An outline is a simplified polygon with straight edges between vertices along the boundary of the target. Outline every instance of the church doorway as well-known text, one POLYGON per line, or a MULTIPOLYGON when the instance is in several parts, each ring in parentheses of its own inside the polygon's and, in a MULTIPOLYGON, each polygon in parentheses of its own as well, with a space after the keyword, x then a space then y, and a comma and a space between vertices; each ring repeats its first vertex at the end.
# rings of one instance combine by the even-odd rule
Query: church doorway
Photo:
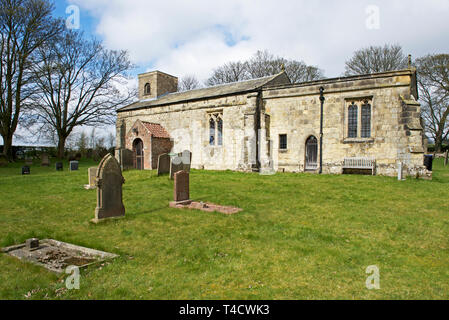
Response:
POLYGON ((143 170, 144 168, 144 154, 143 141, 140 139, 135 139, 133 143, 133 152, 134 168, 138 170, 143 170))
POLYGON ((313 171, 317 170, 318 166, 317 160, 318 156, 318 142, 316 137, 312 136, 311 136, 307 139, 306 144, 305 152, 306 150, 305 159, 305 170, 308 171, 313 171))

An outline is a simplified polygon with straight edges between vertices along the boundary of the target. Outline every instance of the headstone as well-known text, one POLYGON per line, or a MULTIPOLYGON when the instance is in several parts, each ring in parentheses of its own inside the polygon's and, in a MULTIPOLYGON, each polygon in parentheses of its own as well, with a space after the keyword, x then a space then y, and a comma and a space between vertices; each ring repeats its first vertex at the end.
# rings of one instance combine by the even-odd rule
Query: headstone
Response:
POLYGON ((125 182, 118 162, 115 157, 108 153, 101 161, 96 174, 97 200, 97 206, 95 212, 95 218, 93 221, 96 223, 104 219, 110 218, 121 217, 125 215, 125 210, 122 199, 122 186, 125 182))
POLYGON ((170 172, 170 156, 167 154, 160 154, 158 158, 158 176, 165 174, 169 174, 170 172))
POLYGON ((28 158, 28 156, 25 160, 25 164, 28 166, 34 165, 33 164, 33 159, 32 158, 28 158))
POLYGON ((63 171, 63 163, 61 162, 57 162, 55 165, 56 170, 59 171, 63 171))
POLYGON ((92 167, 88 169, 88 178, 89 184, 85 185, 85 189, 95 189, 96 187, 96 179, 97 167, 92 167))
POLYGON ((41 156, 41 166, 49 166, 50 164, 49 155, 45 153, 44 152, 41 156))
POLYGON ((171 158, 170 171, 170 179, 173 179, 176 172, 183 170, 187 172, 190 172, 191 164, 192 154, 190 151, 186 150, 171 158))
POLYGON ((449 162, 449 150, 447 150, 445 154, 445 156, 444 165, 447 166, 449 162))
POLYGON ((30 167, 28 166, 23 166, 22 169, 22 175, 29 175, 30 173, 30 167))
POLYGON ((0 167, 4 167, 8 166, 8 161, 5 155, 1 154, 0 155, 0 167))
POLYGON ((174 202, 177 203, 183 202, 190 201, 189 186, 189 173, 183 170, 176 173, 175 172, 174 179, 174 202))
POLYGON ((78 161, 70 161, 70 171, 78 171, 79 163, 78 161))

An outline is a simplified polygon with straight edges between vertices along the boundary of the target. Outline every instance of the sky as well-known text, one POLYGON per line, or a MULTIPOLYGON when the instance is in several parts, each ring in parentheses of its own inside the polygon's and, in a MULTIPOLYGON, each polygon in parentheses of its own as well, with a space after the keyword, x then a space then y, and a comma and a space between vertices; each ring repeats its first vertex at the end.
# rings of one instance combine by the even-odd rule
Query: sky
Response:
POLYGON ((411 54, 415 58, 432 53, 449 53, 449 0, 382 0, 312 0, 228 0, 224 1, 196 0, 183 1, 175 0, 158 1, 148 0, 55 0, 55 15, 67 19, 71 15, 65 11, 70 6, 76 6, 80 14, 80 28, 86 35, 100 38, 108 49, 128 49, 132 62, 137 66, 131 73, 130 87, 137 84, 136 75, 145 71, 159 70, 180 77, 193 74, 201 81, 206 80, 215 68, 229 61, 246 60, 258 50, 266 50, 283 58, 300 60, 323 69, 326 77, 337 77, 343 75, 345 62, 349 59, 355 50, 371 45, 398 44, 402 46, 405 54, 411 54))

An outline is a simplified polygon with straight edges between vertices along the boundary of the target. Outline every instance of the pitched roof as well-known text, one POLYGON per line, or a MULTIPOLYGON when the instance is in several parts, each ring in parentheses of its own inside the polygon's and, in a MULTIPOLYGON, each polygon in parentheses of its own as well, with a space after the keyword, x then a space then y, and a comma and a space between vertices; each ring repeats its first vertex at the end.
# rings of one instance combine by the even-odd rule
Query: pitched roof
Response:
POLYGON ((153 100, 141 100, 118 110, 117 112, 121 112, 158 106, 184 102, 222 96, 255 91, 263 87, 271 85, 290 84, 290 81, 285 72, 280 72, 282 73, 267 77, 232 83, 226 84, 183 92, 170 93, 153 100))
POLYGON ((144 122, 142 121, 143 126, 148 130, 150 134, 151 134, 155 137, 160 138, 170 138, 170 136, 166 130, 159 124, 152 123, 148 122, 144 122))

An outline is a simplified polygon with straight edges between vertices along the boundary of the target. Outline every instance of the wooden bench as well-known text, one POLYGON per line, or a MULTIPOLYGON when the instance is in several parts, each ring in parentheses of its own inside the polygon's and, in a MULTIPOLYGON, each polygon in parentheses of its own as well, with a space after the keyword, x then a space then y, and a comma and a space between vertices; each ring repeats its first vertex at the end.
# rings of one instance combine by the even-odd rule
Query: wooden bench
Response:
POLYGON ((344 160, 343 167, 343 171, 345 171, 345 169, 358 170, 371 170, 371 174, 373 175, 375 174, 376 164, 376 160, 372 158, 368 158, 357 157, 353 158, 345 158, 344 160))

